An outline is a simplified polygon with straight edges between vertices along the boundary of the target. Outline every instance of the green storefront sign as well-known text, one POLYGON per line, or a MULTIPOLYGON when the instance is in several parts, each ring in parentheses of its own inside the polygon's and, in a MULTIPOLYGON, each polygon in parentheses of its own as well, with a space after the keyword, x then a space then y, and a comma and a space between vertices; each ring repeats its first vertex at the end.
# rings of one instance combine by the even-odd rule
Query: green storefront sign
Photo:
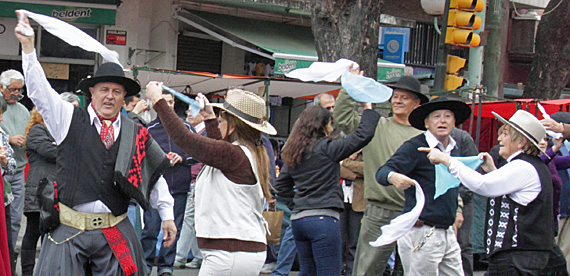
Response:
POLYGON ((65 21, 77 23, 81 23, 101 25, 115 25, 116 11, 115 9, 107 9, 84 7, 61 6, 40 4, 25 3, 2 1, 0 1, 0 17, 4 17, 15 18, 16 16, 14 11, 18 9, 24 9, 36 13, 58 18, 65 21))
MULTIPOLYGON (((274 71, 275 75, 279 76, 283 76, 287 73, 295 69, 303 68, 307 68, 315 61, 310 61, 297 59, 293 59, 275 58, 275 66, 274 71)), ((377 80, 380 82, 389 82, 390 80, 399 78, 404 75, 404 68, 399 68, 379 65, 377 69, 377 80)))

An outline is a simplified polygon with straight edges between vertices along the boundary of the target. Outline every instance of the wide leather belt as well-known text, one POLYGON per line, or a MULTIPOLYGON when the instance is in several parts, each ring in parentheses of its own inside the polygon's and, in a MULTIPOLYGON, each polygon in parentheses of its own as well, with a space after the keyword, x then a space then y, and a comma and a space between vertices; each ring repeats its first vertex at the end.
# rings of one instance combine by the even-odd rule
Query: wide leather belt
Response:
POLYGON ((76 211, 59 202, 59 213, 60 223, 83 231, 87 230, 91 230, 107 228, 113 227, 127 217, 126 213, 119 216, 115 216, 111 213, 85 213, 76 211))

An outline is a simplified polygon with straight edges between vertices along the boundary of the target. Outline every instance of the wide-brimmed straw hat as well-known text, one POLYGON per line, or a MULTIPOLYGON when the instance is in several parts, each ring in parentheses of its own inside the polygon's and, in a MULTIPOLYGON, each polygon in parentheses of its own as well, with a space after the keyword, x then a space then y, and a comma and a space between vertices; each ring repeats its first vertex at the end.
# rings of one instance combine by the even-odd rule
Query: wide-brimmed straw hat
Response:
POLYGON ((112 62, 108 62, 103 64, 99 66, 93 77, 84 79, 79 83, 79 88, 83 91, 87 93, 90 87, 94 87, 98 83, 103 82, 107 82, 116 83, 124 86, 126 93, 125 97, 133 96, 140 92, 140 86, 137 82, 130 78, 125 77, 124 72, 120 65, 112 62))
POLYGON ((459 100, 448 99, 446 96, 440 96, 427 103, 423 104, 412 111, 409 117, 409 121, 411 125, 415 128, 422 130, 426 130, 425 123, 425 118, 432 112, 438 110, 449 110, 454 113, 455 121, 455 126, 461 125, 464 121, 468 119, 471 113, 471 110, 468 105, 463 102, 459 100))
POLYGON ((527 138, 533 145, 543 153, 538 144, 544 138, 546 134, 546 130, 537 118, 530 113, 526 111, 522 110, 517 110, 509 120, 504 119, 503 117, 493 111, 492 110, 492 114, 501 122, 510 126, 527 138))
POLYGON ((233 89, 227 92, 224 103, 211 103, 212 106, 219 108, 235 116, 253 128, 269 135, 275 135, 278 133, 275 129, 266 119, 266 110, 265 101, 257 95, 251 92, 239 89, 233 89))
POLYGON ((417 95, 420 100, 420 104, 423 104, 429 101, 428 97, 422 93, 421 88, 421 84, 416 78, 409 76, 404 76, 400 78, 399 78, 397 82, 395 84, 387 85, 395 89, 402 89, 413 93, 417 95))

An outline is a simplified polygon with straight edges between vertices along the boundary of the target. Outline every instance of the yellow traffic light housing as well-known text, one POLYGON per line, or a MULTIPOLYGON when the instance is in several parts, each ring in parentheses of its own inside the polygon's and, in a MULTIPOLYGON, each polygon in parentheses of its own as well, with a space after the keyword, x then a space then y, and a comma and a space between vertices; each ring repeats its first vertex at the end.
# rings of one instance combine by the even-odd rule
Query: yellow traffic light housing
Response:
POLYGON ((477 16, 474 12, 466 12, 458 10, 450 10, 448 18, 448 26, 456 27, 464 29, 478 29, 481 27, 482 21, 481 17, 477 16))
POLYGON ((467 81, 462 77, 458 76, 459 71, 464 67, 466 63, 466 59, 457 56, 449 55, 447 57, 447 74, 445 78, 444 85, 444 90, 454 90, 464 85, 467 81))
POLYGON ((447 27, 448 25, 446 36, 445 43, 448 44, 466 47, 476 47, 480 45, 480 36, 472 31, 479 29, 482 25, 482 20, 475 12, 483 11, 485 4, 484 0, 450 0, 450 8, 447 21, 447 27))
POLYGON ((461 10, 468 11, 480 12, 484 10, 485 4, 485 0, 450 0, 450 8, 453 9, 457 9, 461 10))

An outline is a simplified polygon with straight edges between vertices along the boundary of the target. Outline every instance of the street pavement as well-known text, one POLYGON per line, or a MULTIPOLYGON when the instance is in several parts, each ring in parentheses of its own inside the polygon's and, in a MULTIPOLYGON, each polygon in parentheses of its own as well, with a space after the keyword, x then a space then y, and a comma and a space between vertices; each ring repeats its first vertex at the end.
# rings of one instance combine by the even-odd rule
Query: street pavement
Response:
MULTIPOLYGON (((175 269, 173 275, 178 276, 197 276, 199 273, 199 269, 175 269)), ((484 271, 476 271, 475 273, 474 271, 474 276, 482 276, 484 275, 484 271)), ((299 275, 298 274, 298 272, 292 272, 292 273, 288 275, 295 276, 299 275)), ((154 272, 150 275, 152 276, 156 276, 156 271, 152 271, 154 272)), ((270 275, 268 274, 259 274, 262 275, 270 275)))
MULTIPOLYGON (((199 269, 176 269, 175 267, 173 275, 178 276, 198 276, 199 272, 199 269)), ((23 237, 26 226, 26 218, 24 215, 22 219, 21 231, 20 231, 17 243, 17 248, 20 248, 21 244, 21 241, 23 237)), ((17 271, 17 275, 21 275, 21 270, 20 259, 18 258, 17 268, 16 273, 17 271)), ((474 276, 482 276, 484 275, 484 271, 476 271, 475 273, 474 271, 474 276)), ((292 276, 297 276, 299 272, 295 271, 288 274, 292 276)), ((152 276, 156 276, 156 267, 155 267, 151 275, 152 276)), ((271 275, 269 274, 260 274, 261 276, 266 275, 271 275)), ((39 243, 38 245, 38 254, 39 252, 39 243)))

